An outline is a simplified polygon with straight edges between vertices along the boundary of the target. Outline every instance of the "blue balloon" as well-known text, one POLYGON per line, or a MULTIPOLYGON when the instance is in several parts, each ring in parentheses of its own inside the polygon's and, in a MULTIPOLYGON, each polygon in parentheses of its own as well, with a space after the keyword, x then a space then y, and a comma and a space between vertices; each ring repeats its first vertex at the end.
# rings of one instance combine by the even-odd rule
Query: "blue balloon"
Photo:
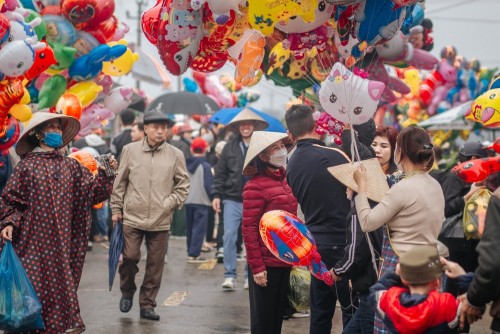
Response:
POLYGON ((198 85, 193 79, 185 77, 182 81, 186 91, 189 92, 196 93, 198 90, 198 85))
POLYGON ((127 46, 120 44, 111 47, 106 44, 101 44, 85 55, 75 60, 69 68, 68 74, 74 81, 87 81, 96 77, 102 70, 104 61, 111 61, 123 55, 127 50, 127 46))
POLYGON ((77 39, 76 30, 72 23, 63 16, 55 15, 43 15, 42 18, 46 24, 47 28, 47 38, 52 42, 59 43, 63 44, 67 46, 71 46, 77 39))

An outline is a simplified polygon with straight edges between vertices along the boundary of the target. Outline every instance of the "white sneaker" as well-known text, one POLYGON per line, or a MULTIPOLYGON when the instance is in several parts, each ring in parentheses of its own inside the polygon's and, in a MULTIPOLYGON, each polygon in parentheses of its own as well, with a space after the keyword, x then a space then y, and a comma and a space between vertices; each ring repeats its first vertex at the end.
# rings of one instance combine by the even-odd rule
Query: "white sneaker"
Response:
POLYGON ((229 277, 227 277, 222 284, 222 288, 227 289, 235 289, 236 287, 236 283, 235 278, 229 277))
POLYGON ((295 313, 290 317, 295 318, 302 318, 309 317, 309 313, 306 311, 302 312, 297 312, 295 313))
POLYGON ((250 289, 249 288, 249 283, 248 278, 246 279, 245 280, 243 288, 246 290, 250 289))

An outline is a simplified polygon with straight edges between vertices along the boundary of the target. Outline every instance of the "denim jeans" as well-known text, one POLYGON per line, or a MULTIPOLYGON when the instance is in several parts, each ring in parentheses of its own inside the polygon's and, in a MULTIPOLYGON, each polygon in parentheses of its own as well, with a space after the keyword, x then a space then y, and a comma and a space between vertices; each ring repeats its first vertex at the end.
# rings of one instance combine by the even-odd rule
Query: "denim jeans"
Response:
POLYGON ((101 209, 96 209, 97 219, 97 234, 104 236, 108 236, 108 206, 106 201, 101 209))
POLYGON ((372 334, 374 325, 374 306, 370 304, 368 299, 369 295, 369 291, 365 293, 361 294, 358 293, 358 299, 359 303, 358 308, 351 319, 348 324, 344 329, 342 333, 345 334, 372 334))
POLYGON ((241 224, 242 218, 242 212, 243 206, 242 202, 238 202, 230 200, 223 200, 224 212, 223 210, 224 228, 224 233, 223 240, 225 277, 237 278, 237 251, 236 246, 238 235, 238 229, 241 224))

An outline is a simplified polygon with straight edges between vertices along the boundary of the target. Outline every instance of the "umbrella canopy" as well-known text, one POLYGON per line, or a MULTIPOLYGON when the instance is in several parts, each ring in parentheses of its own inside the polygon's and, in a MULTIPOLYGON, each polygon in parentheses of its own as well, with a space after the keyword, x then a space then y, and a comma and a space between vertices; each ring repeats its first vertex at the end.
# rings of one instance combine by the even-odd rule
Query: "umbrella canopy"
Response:
POLYGON ((169 114, 201 115, 212 114, 220 109, 216 102, 209 97, 203 94, 187 92, 176 92, 172 93, 166 93, 155 98, 148 106, 147 111, 154 110, 169 114))
POLYGON ((232 119, 244 109, 250 109, 265 120, 269 124, 268 128, 264 129, 265 131, 274 132, 286 132, 286 129, 282 123, 278 119, 263 112, 252 108, 246 107, 244 108, 228 108, 222 109, 212 115, 209 121, 213 123, 217 123, 221 124, 226 125, 231 122, 232 119))
POLYGON ((418 126, 425 128, 428 130, 471 130, 475 123, 464 118, 467 111, 471 108, 472 101, 470 101, 450 109, 447 111, 431 117, 424 121, 418 123, 418 126))
POLYGON ((117 222, 114 227, 111 237, 110 243, 108 260, 109 280, 109 291, 111 291, 114 279, 117 269, 119 261, 120 256, 122 252, 124 246, 123 233, 123 227, 121 222, 117 222))

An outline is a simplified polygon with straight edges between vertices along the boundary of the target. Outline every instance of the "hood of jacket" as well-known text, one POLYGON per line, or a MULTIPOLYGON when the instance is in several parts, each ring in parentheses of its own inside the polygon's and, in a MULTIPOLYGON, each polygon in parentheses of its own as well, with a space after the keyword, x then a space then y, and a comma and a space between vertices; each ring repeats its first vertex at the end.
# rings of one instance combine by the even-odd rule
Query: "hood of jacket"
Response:
POLYGON ((194 174, 199 165, 203 163, 203 161, 206 161, 204 157, 191 157, 186 160, 187 169, 189 173, 194 174))

